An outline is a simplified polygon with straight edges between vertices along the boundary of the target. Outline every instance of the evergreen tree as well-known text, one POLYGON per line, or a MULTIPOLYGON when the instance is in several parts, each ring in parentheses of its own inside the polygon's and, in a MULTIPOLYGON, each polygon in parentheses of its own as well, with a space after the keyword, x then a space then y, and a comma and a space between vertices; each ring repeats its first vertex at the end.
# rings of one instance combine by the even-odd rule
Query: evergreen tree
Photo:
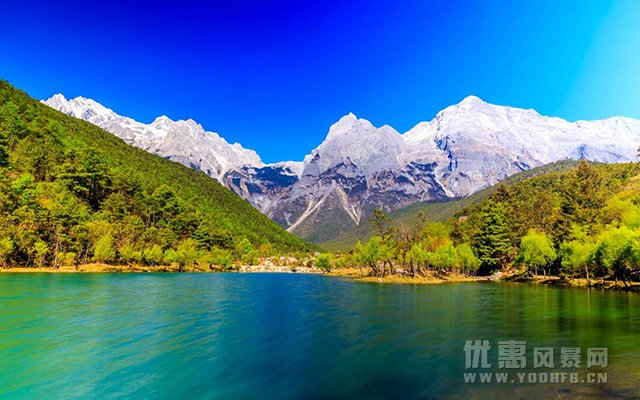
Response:
POLYGON ((6 137, 4 133, 0 131, 0 168, 3 167, 7 167, 9 164, 9 156, 6 147, 6 137))
POLYGON ((511 244, 509 238, 509 231, 506 221, 505 208, 502 203, 490 201, 484 208, 480 215, 482 223, 480 233, 476 239, 479 258, 482 262, 484 267, 489 271, 499 268, 504 269, 508 263, 511 250, 511 244))
POLYGON ((371 224, 374 235, 380 237, 384 243, 389 244, 393 239, 394 229, 391 220, 388 215, 379 209, 375 209, 372 213, 369 223, 371 224))

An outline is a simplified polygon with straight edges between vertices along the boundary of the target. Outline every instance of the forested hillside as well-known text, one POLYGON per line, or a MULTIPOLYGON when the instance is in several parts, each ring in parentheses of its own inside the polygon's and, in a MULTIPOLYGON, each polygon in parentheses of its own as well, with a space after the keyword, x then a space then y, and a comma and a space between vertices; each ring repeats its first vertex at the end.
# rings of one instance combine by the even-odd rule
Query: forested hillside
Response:
POLYGON ((543 274, 552 273, 567 276, 597 277, 619 279, 624 282, 637 279, 640 268, 640 163, 593 165, 582 160, 578 165, 566 171, 554 172, 530 178, 517 183, 500 185, 486 198, 461 210, 446 222, 428 223, 424 217, 415 218, 412 225, 393 226, 389 218, 378 213, 373 224, 375 235, 364 245, 358 244, 353 251, 351 263, 370 265, 373 271, 383 275, 403 266, 414 274, 435 271, 439 273, 460 272, 471 274, 516 268, 527 274, 543 274))
MULTIPOLYGON (((626 262, 621 259, 609 259, 613 257, 624 257, 624 254, 613 255, 614 249, 609 248, 611 235, 628 235, 638 237, 640 225, 640 165, 636 163, 607 165, 593 165, 582 161, 577 167, 566 172, 544 175, 510 186, 502 186, 488 199, 460 213, 459 218, 453 223, 451 236, 457 241, 471 243, 478 251, 480 257, 487 266, 496 268, 512 262, 539 268, 564 268, 565 272, 580 272, 583 268, 573 271, 572 268, 584 267, 591 264, 603 273, 613 272, 614 264, 626 262), (578 252, 584 251, 584 246, 590 246, 592 251, 587 260, 577 260, 578 252), (547 257, 542 254, 545 247, 548 251, 547 257)), ((623 250, 625 240, 620 236, 619 251, 623 250)), ((639 259, 627 263, 629 267, 638 264, 639 259)))
POLYGON ((184 263, 201 259, 208 263, 227 264, 234 258, 253 258, 260 252, 265 255, 290 251, 307 251, 311 246, 286 232, 247 203, 204 174, 129 146, 113 135, 89 123, 67 116, 44 105, 4 81, 0 81, 0 266, 40 266, 97 261, 114 263, 139 262, 152 265, 173 262, 184 263))

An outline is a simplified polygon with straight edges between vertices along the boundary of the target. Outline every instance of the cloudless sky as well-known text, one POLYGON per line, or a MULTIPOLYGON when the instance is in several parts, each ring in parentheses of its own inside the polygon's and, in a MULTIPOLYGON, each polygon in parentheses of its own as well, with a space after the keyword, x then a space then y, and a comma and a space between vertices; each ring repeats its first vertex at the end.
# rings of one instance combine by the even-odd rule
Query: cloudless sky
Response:
POLYGON ((68 98, 79 96, 90 97, 119 113, 147 123, 162 114, 175 119, 193 118, 205 127, 258 152, 266 162, 300 159, 324 139, 330 125, 349 111, 378 125, 389 124, 404 133, 419 121, 430 120, 441 109, 473 94, 491 103, 536 109, 543 114, 560 116, 570 120, 602 118, 617 115, 640 118, 640 1, 347 1, 277 1, 261 0, 199 1, 44 1, 17 0, 0 3, 0 76, 39 99, 61 92, 68 98))

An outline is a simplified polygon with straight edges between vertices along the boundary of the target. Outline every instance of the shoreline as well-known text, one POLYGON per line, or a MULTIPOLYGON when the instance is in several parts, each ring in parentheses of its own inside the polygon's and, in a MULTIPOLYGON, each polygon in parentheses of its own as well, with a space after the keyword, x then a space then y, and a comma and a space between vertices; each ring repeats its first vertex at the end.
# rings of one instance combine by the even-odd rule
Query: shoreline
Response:
POLYGON ((454 283, 487 281, 491 281, 490 276, 467 276, 459 274, 448 275, 443 277, 427 276, 418 276, 414 277, 403 275, 388 275, 384 277, 376 277, 366 275, 362 276, 362 271, 357 268, 345 268, 333 270, 326 275, 328 276, 343 277, 355 281, 362 282, 386 284, 405 284, 424 285, 437 284, 454 283))
POLYGON ((636 292, 640 293, 640 283, 633 282, 626 286, 621 282, 600 279, 588 281, 583 278, 571 278, 567 279, 556 276, 537 276, 526 279, 519 279, 517 275, 506 275, 498 277, 490 276, 469 276, 457 274, 449 275, 441 277, 429 276, 425 277, 421 276, 414 277, 398 275, 389 275, 384 277, 362 276, 361 271, 357 268, 348 268, 341 270, 334 270, 327 274, 327 276, 343 277, 358 282, 363 282, 385 284, 403 284, 424 285, 454 283, 477 282, 508 283, 518 283, 536 285, 545 285, 559 287, 606 290, 617 291, 636 292))
POLYGON ((123 265, 113 265, 96 263, 80 265, 76 267, 72 266, 62 266, 58 268, 52 267, 22 267, 0 268, 0 274, 5 273, 27 274, 32 273, 47 273, 51 274, 64 273, 74 274, 79 273, 217 273, 224 272, 247 273, 293 273, 322 274, 322 271, 314 267, 265 266, 259 265, 243 266, 233 269, 223 269, 199 268, 194 266, 181 268, 173 265, 155 266, 123 265))
POLYGON ((358 282, 382 284, 398 284, 421 285, 474 282, 513 283, 520 283, 536 285, 546 285, 560 287, 635 292, 640 293, 640 283, 633 282, 626 286, 621 282, 600 279, 588 281, 583 278, 561 278, 557 276, 537 276, 524 279, 520 278, 516 275, 504 275, 498 278, 491 276, 470 276, 455 274, 440 277, 432 276, 420 276, 412 277, 404 275, 388 275, 384 277, 369 276, 366 269, 351 268, 335 269, 327 273, 315 267, 268 266, 262 265, 241 266, 233 269, 219 269, 191 267, 180 268, 174 265, 166 266, 146 266, 132 265, 124 266, 94 263, 81 265, 77 267, 69 266, 55 267, 24 267, 0 268, 0 274, 18 274, 41 273, 54 274, 65 273, 69 274, 98 273, 216 273, 224 272, 241 273, 290 273, 323 275, 330 277, 339 277, 358 282))
POLYGON ((640 282, 630 282, 627 287, 622 281, 618 281, 599 279, 593 279, 588 281, 584 278, 562 278, 558 276, 536 276, 529 279, 519 279, 514 275, 500 280, 501 282, 520 283, 539 285, 546 285, 560 287, 607 290, 633 292, 640 292, 640 282))

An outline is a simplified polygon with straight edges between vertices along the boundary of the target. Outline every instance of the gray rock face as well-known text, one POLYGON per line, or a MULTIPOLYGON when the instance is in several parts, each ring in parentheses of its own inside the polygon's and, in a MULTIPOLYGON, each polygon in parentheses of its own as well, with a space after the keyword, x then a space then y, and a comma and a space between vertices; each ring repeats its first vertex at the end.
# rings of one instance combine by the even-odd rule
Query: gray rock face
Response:
POLYGON ((50 106, 75 117, 92 122, 135 146, 201 171, 216 179, 291 232, 315 242, 325 241, 366 220, 374 208, 390 211, 416 202, 469 195, 485 187, 493 185, 515 173, 562 159, 587 159, 606 163, 636 161, 636 151, 640 145, 640 121, 619 117, 598 121, 578 121, 573 123, 557 118, 542 116, 535 111, 492 105, 472 96, 439 112, 433 120, 420 123, 402 135, 390 126, 375 127, 368 121, 348 114, 332 125, 325 140, 302 161, 264 164, 255 152, 227 142, 218 134, 206 131, 194 121, 174 121, 162 116, 147 125, 119 115, 92 100, 81 98, 67 100, 60 94, 44 102, 50 106))

